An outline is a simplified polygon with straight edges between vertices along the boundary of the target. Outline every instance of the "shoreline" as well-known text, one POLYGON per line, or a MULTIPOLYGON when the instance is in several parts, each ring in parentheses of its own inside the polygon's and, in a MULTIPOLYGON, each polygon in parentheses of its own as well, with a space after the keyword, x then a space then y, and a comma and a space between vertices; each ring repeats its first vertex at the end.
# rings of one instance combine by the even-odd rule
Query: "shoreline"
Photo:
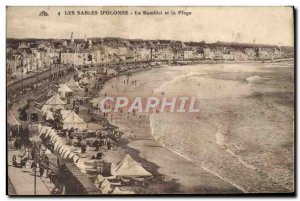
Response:
POLYGON ((176 63, 169 64, 171 65, 169 66, 184 65, 191 65, 208 64, 241 64, 245 63, 249 64, 266 63, 276 63, 285 62, 294 61, 294 58, 288 58, 284 59, 276 59, 272 61, 273 60, 231 60, 233 61, 229 60, 190 60, 176 61, 176 63), (178 62, 180 63, 177 63, 178 62))

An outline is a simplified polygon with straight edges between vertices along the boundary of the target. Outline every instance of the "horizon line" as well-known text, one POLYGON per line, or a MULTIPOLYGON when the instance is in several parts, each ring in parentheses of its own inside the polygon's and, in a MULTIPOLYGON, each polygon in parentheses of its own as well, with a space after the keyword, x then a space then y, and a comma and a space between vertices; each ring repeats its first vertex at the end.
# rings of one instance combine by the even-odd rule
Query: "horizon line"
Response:
MULTIPOLYGON (((269 44, 259 43, 241 42, 236 42, 230 41, 232 42, 224 41, 206 42, 205 40, 197 41, 185 41, 181 40, 163 39, 141 39, 139 38, 133 39, 118 37, 99 37, 95 36, 93 37, 88 37, 85 39, 97 38, 102 39, 109 38, 113 38, 127 40, 133 40, 152 41, 159 41, 157 40, 164 41, 177 41, 187 43, 199 43, 204 41, 205 44, 214 44, 219 43, 236 44, 240 44, 258 46, 256 45, 268 46, 287 47, 294 47, 294 44, 293 46, 289 45, 283 45, 269 44)), ((43 40, 69 40, 71 39, 63 38, 39 38, 29 37, 25 38, 11 37, 7 37, 6 40, 9 39, 26 40, 30 39, 43 40)), ((84 40, 84 38, 76 38, 73 40, 84 40)))

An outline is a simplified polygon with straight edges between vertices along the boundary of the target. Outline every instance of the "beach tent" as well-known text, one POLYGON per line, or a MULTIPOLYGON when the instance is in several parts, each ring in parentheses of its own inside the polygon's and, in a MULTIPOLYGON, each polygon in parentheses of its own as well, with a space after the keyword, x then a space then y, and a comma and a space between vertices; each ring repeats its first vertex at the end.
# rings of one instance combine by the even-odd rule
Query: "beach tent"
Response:
POLYGON ((59 140, 55 142, 54 146, 54 150, 56 150, 57 151, 59 147, 61 147, 63 145, 62 141, 59 140))
POLYGON ((83 96, 84 94, 84 89, 81 88, 77 82, 75 82, 75 79, 74 81, 73 77, 65 84, 72 90, 73 90, 72 94, 74 95, 72 96, 83 96))
POLYGON ((56 132, 53 132, 50 139, 53 144, 56 140, 54 140, 58 138, 56 137, 58 137, 56 132))
MULTIPOLYGON (((85 170, 84 166, 84 162, 85 158, 81 158, 80 159, 77 155, 73 157, 73 161, 74 161, 76 166, 79 168, 82 173, 86 173, 85 170), (76 162, 76 158, 78 158, 77 160, 76 162)), ((80 157, 84 156, 82 155, 80 155, 80 157)))
POLYGON ((73 78, 72 76, 69 81, 66 83, 65 83, 70 89, 74 91, 75 90, 84 90, 79 86, 78 82, 76 82, 73 78))
POLYGON ((109 75, 117 75, 117 71, 113 69, 109 68, 111 69, 107 69, 106 71, 108 76, 109 75))
POLYGON ((50 128, 46 130, 48 131, 45 132, 45 137, 51 136, 50 135, 50 133, 54 131, 52 130, 54 129, 50 128))
POLYGON ((59 93, 61 98, 65 98, 65 97, 67 93, 70 93, 74 90, 72 90, 65 84, 61 84, 58 90, 59 93))
POLYGON ((43 126, 40 131, 39 134, 40 137, 42 134, 46 134, 50 128, 51 130, 52 128, 47 126, 43 126))
POLYGON ((72 152, 71 152, 68 157, 70 159, 72 159, 76 154, 72 152))
POLYGON ((65 102, 61 100, 59 94, 56 94, 48 100, 46 101, 45 105, 62 105, 67 104, 65 102))
POLYGON ((46 116, 46 120, 54 120, 54 117, 53 112, 52 112, 48 110, 47 111, 45 115, 46 116))
POLYGON ((137 162, 128 154, 124 157, 124 158, 116 167, 112 168, 111 174, 115 176, 119 176, 134 177, 148 177, 153 175, 146 170, 137 162))
POLYGON ((51 154, 53 153, 48 149, 46 149, 45 154, 48 154, 46 155, 51 154))
POLYGON ((53 138, 53 143, 55 143, 55 142, 60 140, 61 138, 56 134, 58 133, 56 133, 53 138))
POLYGON ((63 159, 64 158, 67 159, 69 154, 72 152, 68 149, 62 154, 63 159))
POLYGON ((45 115, 46 115, 47 111, 49 111, 51 108, 51 106, 47 105, 43 105, 41 109, 42 110, 42 114, 45 115))
POLYGON ((75 81, 73 77, 71 77, 69 81, 66 83, 65 83, 70 89, 75 88, 75 89, 79 87, 78 83, 75 81))
POLYGON ((61 84, 58 90, 60 92, 67 92, 65 93, 69 92, 72 92, 72 90, 65 84, 61 84))
POLYGON ((100 187, 101 191, 103 194, 107 194, 112 190, 111 185, 107 178, 105 178, 103 182, 102 182, 100 187))
POLYGON ((65 145, 62 145, 61 149, 59 151, 60 154, 64 154, 62 153, 64 152, 69 148, 65 145))
POLYGON ((71 110, 61 110, 61 114, 63 120, 64 119, 73 111, 71 110))
POLYGON ((80 78, 82 78, 85 74, 81 71, 76 72, 79 74, 77 76, 80 78))
POLYGON ((135 194, 135 192, 131 191, 123 191, 119 189, 121 188, 117 187, 113 190, 112 194, 135 194))
POLYGON ((79 158, 76 154, 73 158, 74 163, 77 163, 79 160, 79 158))
POLYGON ((88 78, 86 77, 85 77, 78 82, 81 84, 88 84, 90 82, 88 78))
POLYGON ((87 124, 73 111, 64 119, 63 120, 63 128, 65 129, 69 129, 74 128, 74 129, 78 128, 78 129, 82 130, 87 128, 87 124))
POLYGON ((61 151, 63 146, 64 146, 63 142, 62 144, 58 145, 58 147, 56 151, 59 153, 61 152, 59 151, 61 151))
POLYGON ((63 145, 63 143, 59 144, 58 144, 57 148, 55 149, 58 153, 59 151, 63 145))
POLYGON ((43 125, 39 123, 38 126, 38 132, 40 133, 41 130, 43 126, 41 126, 43 125))
POLYGON ((65 109, 66 102, 62 101, 59 95, 60 94, 56 94, 47 101, 46 100, 45 106, 46 104, 45 108, 51 109, 50 108, 57 110, 55 109, 65 109))
POLYGON ((101 174, 98 174, 96 179, 95 180, 94 185, 98 188, 100 188, 102 183, 105 179, 101 174))

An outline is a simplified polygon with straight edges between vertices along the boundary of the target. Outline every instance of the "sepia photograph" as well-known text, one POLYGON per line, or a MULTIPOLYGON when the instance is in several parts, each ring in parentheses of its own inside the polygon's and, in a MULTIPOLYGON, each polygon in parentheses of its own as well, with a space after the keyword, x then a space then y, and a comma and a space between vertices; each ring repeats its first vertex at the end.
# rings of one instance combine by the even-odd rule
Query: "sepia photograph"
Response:
POLYGON ((85 195, 102 196, 173 195, 295 195, 295 65, 294 6, 258 6, 254 7, 212 6, 208 7, 194 6, 179 7, 173 6, 140 7, 116 6, 6 6, 6 13, 6 156, 6 195, 11 196, 38 196, 85 195))

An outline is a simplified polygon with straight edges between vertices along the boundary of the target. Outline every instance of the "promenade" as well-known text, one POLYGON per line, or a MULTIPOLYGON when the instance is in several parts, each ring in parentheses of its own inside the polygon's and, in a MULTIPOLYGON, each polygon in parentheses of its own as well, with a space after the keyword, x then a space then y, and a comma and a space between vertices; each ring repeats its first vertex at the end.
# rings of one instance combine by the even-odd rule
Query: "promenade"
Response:
MULTIPOLYGON (((20 80, 20 78, 16 80, 12 80, 7 83, 8 84, 7 86, 9 90, 14 90, 19 88, 28 86, 28 85, 37 83, 38 80, 41 80, 49 77, 50 75, 50 68, 47 70, 32 74, 28 76, 24 75, 23 79, 21 78, 20 80)), ((63 71, 71 67, 69 66, 63 66, 59 67, 52 67, 51 70, 51 75, 53 75, 61 71, 63 71)))
MULTIPOLYGON (((32 169, 30 168, 17 168, 10 165, 10 161, 11 161, 13 155, 17 155, 21 153, 21 151, 19 150, 8 150, 8 178, 10 182, 9 184, 15 192, 16 195, 34 195, 34 174, 32 174, 32 169)), ((43 177, 37 176, 36 179, 36 194, 39 195, 50 195, 53 188, 54 188, 54 184, 50 183, 50 180, 44 176, 43 177)), ((9 191, 9 195, 11 195, 10 193, 9 191)), ((38 175, 38 170, 37 173, 38 175)))

